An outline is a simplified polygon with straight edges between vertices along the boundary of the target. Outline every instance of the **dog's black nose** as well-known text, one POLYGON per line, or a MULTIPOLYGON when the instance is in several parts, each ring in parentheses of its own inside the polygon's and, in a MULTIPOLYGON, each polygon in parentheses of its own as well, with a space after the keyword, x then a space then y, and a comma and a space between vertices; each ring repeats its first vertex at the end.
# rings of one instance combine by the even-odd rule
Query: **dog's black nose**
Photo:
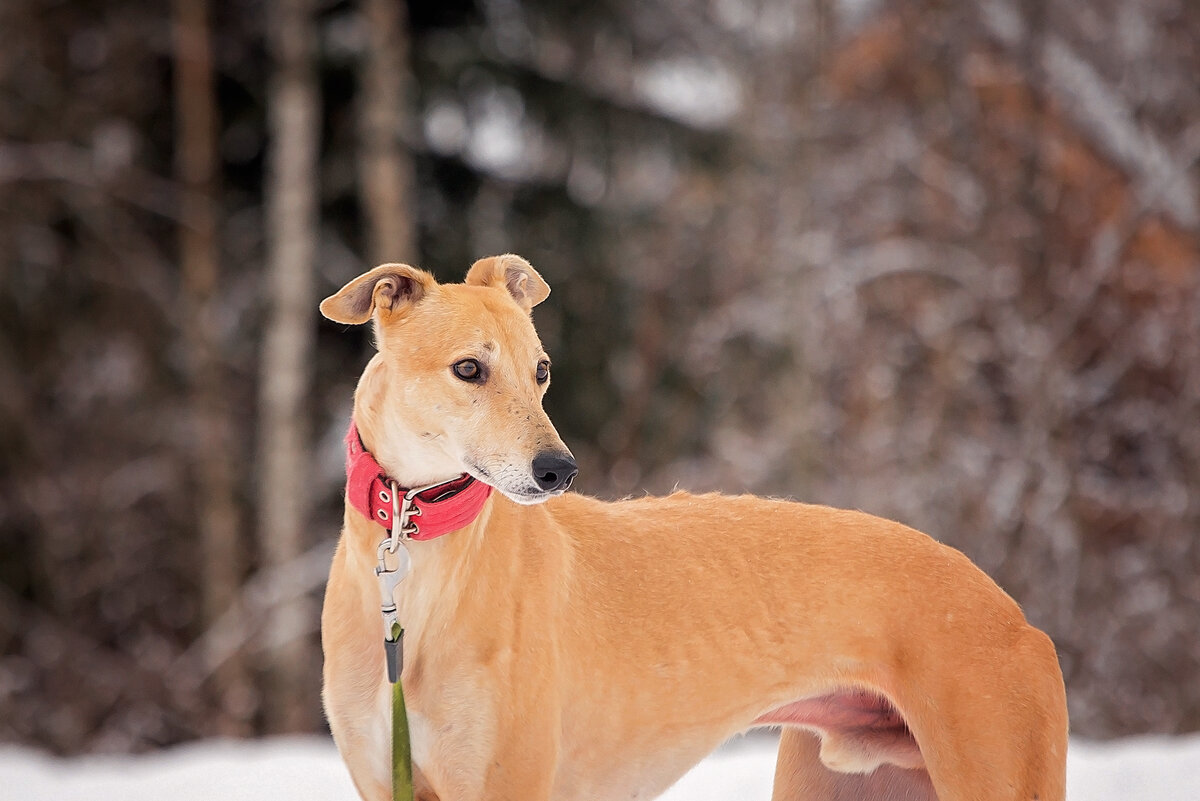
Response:
POLYGON ((569 488, 578 471, 577 464, 570 454, 550 452, 544 452, 537 455, 532 462, 532 469, 535 480, 540 488, 546 491, 565 490, 569 488))

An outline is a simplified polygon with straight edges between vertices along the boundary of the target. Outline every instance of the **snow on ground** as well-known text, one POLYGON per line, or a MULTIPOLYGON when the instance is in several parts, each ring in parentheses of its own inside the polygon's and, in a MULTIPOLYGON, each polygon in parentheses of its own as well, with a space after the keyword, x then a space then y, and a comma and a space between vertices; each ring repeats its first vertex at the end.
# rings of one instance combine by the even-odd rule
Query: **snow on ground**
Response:
MULTIPOLYGON (((205 741, 142 756, 96 756, 60 760, 19 746, 0 746, 0 798, 27 801, 215 801, 256 801, 279 798, 291 801, 357 801, 350 779, 330 740, 312 737, 271 739, 259 741, 205 741)), ((1068 798, 1072 801, 1200 801, 1200 734, 1186 737, 1141 737, 1106 743, 1073 742, 1068 761, 1068 798)), ((666 794, 662 801, 768 801, 774 765, 774 741, 764 737, 749 737, 730 744, 699 765, 666 794)))

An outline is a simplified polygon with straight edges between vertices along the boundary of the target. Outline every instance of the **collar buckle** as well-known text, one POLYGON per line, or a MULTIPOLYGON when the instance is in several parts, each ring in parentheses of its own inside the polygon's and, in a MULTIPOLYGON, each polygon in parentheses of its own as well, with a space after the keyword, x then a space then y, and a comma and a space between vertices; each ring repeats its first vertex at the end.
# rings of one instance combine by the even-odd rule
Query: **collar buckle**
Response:
POLYGON ((394 554, 402 540, 410 540, 420 532, 419 526, 413 518, 420 517, 424 512, 416 502, 416 497, 421 493, 438 486, 444 481, 403 491, 395 481, 390 481, 392 509, 392 517, 389 535, 382 543, 387 546, 389 552, 394 554))

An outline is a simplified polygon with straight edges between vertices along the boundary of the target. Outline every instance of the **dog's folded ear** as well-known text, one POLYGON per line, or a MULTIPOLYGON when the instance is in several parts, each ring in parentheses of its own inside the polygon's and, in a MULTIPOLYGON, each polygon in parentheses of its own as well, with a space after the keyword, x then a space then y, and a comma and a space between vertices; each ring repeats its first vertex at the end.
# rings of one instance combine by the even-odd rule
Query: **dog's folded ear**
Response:
POLYGON ((423 297, 437 283, 432 275, 422 270, 403 264, 384 264, 352 280, 336 293, 321 302, 320 311, 327 319, 346 324, 362 324, 370 320, 376 311, 387 314, 400 312, 423 297))
POLYGON ((527 312, 547 298, 550 292, 549 286, 526 260, 514 254, 506 254, 481 259, 472 264, 464 282, 469 285, 502 288, 508 291, 515 301, 527 312))

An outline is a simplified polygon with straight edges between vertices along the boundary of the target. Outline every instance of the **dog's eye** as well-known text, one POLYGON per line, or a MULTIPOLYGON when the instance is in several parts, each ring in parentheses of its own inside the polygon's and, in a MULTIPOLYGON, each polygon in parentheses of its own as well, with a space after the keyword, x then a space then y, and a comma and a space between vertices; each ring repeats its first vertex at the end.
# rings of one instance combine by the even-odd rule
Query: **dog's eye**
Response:
POLYGON ((459 378, 465 381, 478 382, 484 378, 484 369, 480 363, 474 359, 465 359, 455 363, 452 367, 454 374, 459 378))
POLYGON ((549 378, 550 363, 547 361, 542 361, 538 363, 535 374, 535 377, 538 384, 544 384, 549 378))

